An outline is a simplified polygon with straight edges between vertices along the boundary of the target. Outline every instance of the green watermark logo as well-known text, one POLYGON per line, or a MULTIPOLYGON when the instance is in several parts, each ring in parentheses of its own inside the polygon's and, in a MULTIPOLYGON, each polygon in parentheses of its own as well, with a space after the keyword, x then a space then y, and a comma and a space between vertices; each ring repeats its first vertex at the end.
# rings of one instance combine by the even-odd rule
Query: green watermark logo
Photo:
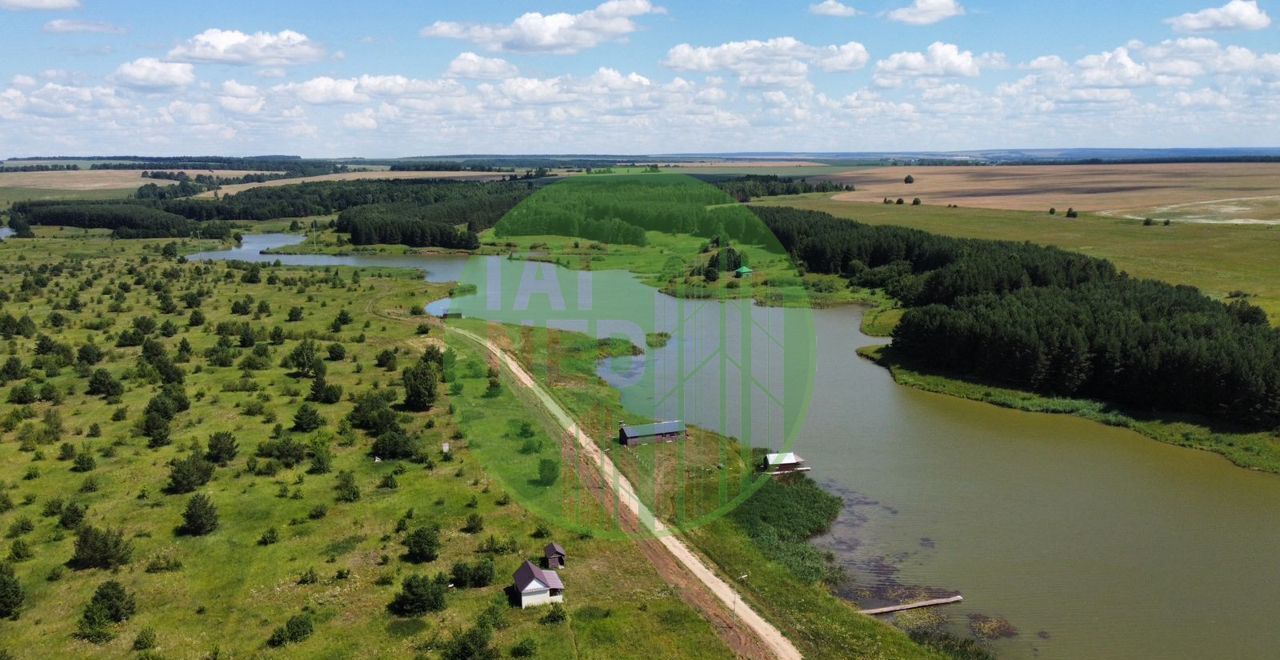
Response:
MULTIPOLYGON (((536 191, 498 222, 493 255, 470 259, 461 280, 468 292, 432 309, 493 324, 464 323, 472 335, 518 360, 513 370, 531 374, 532 384, 515 378, 511 388, 532 418, 500 437, 467 438, 476 455, 532 510, 565 526, 597 536, 646 536, 702 526, 733 511, 770 477, 763 469, 765 453, 792 453, 808 406, 816 362, 814 321, 802 282, 783 247, 757 216, 711 184, 681 175, 573 176, 536 191)), ((486 354, 487 368, 511 369, 502 356, 486 354)))

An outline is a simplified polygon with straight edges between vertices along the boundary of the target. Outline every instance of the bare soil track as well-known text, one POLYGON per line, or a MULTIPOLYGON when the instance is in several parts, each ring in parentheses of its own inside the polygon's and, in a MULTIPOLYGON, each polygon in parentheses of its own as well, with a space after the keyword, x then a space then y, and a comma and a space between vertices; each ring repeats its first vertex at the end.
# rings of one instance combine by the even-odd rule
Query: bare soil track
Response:
POLYGON ((650 512, 627 479, 554 398, 539 385, 517 359, 494 342, 462 329, 450 326, 450 330, 488 350, 521 387, 534 395, 539 403, 556 421, 568 436, 576 440, 578 460, 587 462, 587 468, 579 473, 593 475, 589 488, 610 507, 621 505, 622 516, 617 516, 626 528, 638 530, 642 524, 652 538, 640 541, 640 547, 666 581, 678 589, 684 599, 712 622, 719 636, 738 654, 752 658, 778 658, 797 660, 802 657, 794 645, 774 626, 757 613, 735 590, 650 512), (599 486, 600 482, 608 483, 609 491, 599 486))

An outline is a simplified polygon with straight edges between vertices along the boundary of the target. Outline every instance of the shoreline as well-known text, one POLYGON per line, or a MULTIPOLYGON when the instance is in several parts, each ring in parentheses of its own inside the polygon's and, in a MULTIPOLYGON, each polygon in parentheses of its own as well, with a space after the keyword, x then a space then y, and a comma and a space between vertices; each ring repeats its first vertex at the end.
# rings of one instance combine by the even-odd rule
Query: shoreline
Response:
MULTIPOLYGON (((1193 417, 1148 417, 1094 400, 1050 397, 1031 392, 954 377, 894 359, 890 343, 857 348, 858 355, 886 368, 898 385, 1026 412, 1071 415, 1109 426, 1129 429, 1157 442, 1216 453, 1242 469, 1280 474, 1280 447, 1276 446, 1274 435, 1264 430, 1233 429, 1221 422, 1193 417)), ((905 310, 880 291, 850 288, 836 297, 806 290, 802 296, 790 296, 763 283, 750 297, 757 306, 782 308, 827 309, 850 305, 863 307, 859 330, 868 337, 888 338, 905 310)), ((544 254, 532 256, 494 250, 490 244, 477 250, 449 250, 378 245, 342 253, 352 256, 390 254, 398 247, 401 255, 438 256, 499 256, 551 263, 570 270, 578 270, 571 261, 544 254)), ((726 289, 695 289, 712 294, 705 298, 689 295, 695 288, 662 286, 646 278, 646 274, 622 267, 609 270, 624 270, 664 294, 685 300, 710 299, 726 289)), ((284 248, 290 254, 336 254, 324 251, 304 251, 305 246, 318 247, 304 242, 284 248)), ((729 299, 743 299, 747 296, 728 296, 729 299)))
POLYGON ((1190 417, 1180 420, 1156 418, 1143 419, 1133 413, 1093 400, 1049 397, 1030 392, 955 378, 942 373, 930 372, 905 362, 895 356, 889 344, 858 347, 858 355, 888 370, 898 385, 924 391, 1031 413, 1071 415, 1108 426, 1128 429, 1157 442, 1214 453, 1243 469, 1280 475, 1280 447, 1276 446, 1275 437, 1266 431, 1215 430, 1207 420, 1190 417))

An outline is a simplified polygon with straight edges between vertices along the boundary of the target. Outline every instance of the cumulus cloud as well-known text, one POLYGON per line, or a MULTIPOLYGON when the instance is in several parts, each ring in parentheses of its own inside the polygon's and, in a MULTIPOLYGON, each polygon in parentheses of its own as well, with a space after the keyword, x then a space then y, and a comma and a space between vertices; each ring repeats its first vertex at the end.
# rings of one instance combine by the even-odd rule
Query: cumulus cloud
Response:
POLYGON ((106 22, 100 22, 60 19, 47 22, 43 27, 43 31, 50 33, 88 33, 111 34, 125 34, 125 29, 106 22))
POLYGON ((365 109, 361 112, 345 114, 342 119, 342 124, 348 128, 360 130, 376 130, 379 125, 374 112, 372 109, 365 109))
POLYGON ((464 52, 457 56, 450 64, 446 72, 446 76, 456 78, 479 79, 499 79, 512 77, 518 74, 517 67, 500 58, 492 58, 484 57, 472 52, 464 52))
POLYGON ((1259 7, 1257 0, 1233 0, 1221 7, 1209 8, 1196 12, 1187 13, 1164 20, 1176 31, 1185 32, 1240 30, 1261 30, 1270 26, 1272 21, 1268 14, 1259 7))
POLYGON ((982 61, 1003 62, 1003 56, 996 54, 986 54, 978 57, 968 50, 962 51, 957 45, 941 42, 933 42, 925 52, 903 52, 895 53, 876 63, 875 82, 882 86, 898 86, 905 77, 923 78, 964 77, 977 77, 981 72, 982 61))
POLYGON ((1159 74, 1189 78, 1205 75, 1247 75, 1274 78, 1280 77, 1280 53, 1259 54, 1247 48, 1233 45, 1224 46, 1211 39, 1200 37, 1185 37, 1150 46, 1140 45, 1136 48, 1145 59, 1152 70, 1159 74))
POLYGON ((221 94, 218 98, 219 104, 223 109, 233 113, 245 115, 254 115, 260 112, 265 105, 266 99, 257 86, 242 84, 235 80, 223 81, 221 88, 221 94))
POLYGON ((861 13, 856 8, 842 3, 837 0, 823 0, 823 2, 809 6, 809 12, 815 15, 846 18, 855 16, 861 13))
POLYGON ((509 24, 481 24, 438 21, 420 31, 421 36, 466 40, 492 51, 537 52, 572 54, 597 46, 602 43, 623 38, 639 29, 633 18, 666 11, 647 0, 610 0, 590 10, 575 14, 559 13, 545 15, 537 12, 526 13, 509 24))
POLYGON ((0 9, 17 10, 64 10, 77 8, 81 5, 78 0, 0 0, 0 9))
POLYGON ((742 84, 752 86, 794 86, 806 84, 810 64, 827 72, 853 71, 864 67, 870 58, 865 46, 857 42, 819 47, 810 45, 791 37, 779 37, 763 41, 757 40, 737 41, 709 47, 696 47, 686 43, 672 47, 663 61, 664 65, 676 70, 705 72, 728 71, 735 73, 742 84))
POLYGON ((231 64, 236 65, 281 66, 313 62, 324 58, 324 50, 305 35, 291 30, 285 30, 278 33, 258 32, 250 35, 239 31, 211 28, 189 39, 169 52, 168 59, 183 62, 231 64))
POLYGON ((123 85, 144 90, 160 90, 186 86, 194 82, 195 78, 193 66, 188 63, 164 62, 154 58, 141 58, 120 65, 115 72, 114 79, 123 85))
POLYGON ((325 76, 315 78, 299 83, 289 83, 272 87, 273 91, 290 95, 310 104, 359 103, 368 101, 369 97, 365 94, 356 91, 358 81, 354 79, 338 79, 325 76))
POLYGON ((1078 61, 1079 79, 1082 85, 1090 87, 1137 87, 1151 85, 1181 85, 1190 83, 1186 76, 1157 73, 1148 65, 1134 60, 1129 49, 1125 47, 1120 47, 1111 51, 1087 56, 1078 61))
POLYGON ((1180 91, 1174 95, 1174 100, 1180 107, 1220 108, 1224 109, 1230 107, 1230 100, 1223 94, 1216 90, 1205 88, 1192 91, 1180 91))
POLYGON ((914 0, 911 5, 890 11, 887 15, 890 20, 910 25, 928 25, 965 14, 965 8, 956 0, 914 0))
POLYGON ((330 104, 361 103, 369 101, 373 96, 393 97, 415 95, 455 95, 463 92, 464 88, 454 80, 423 80, 410 78, 400 75, 363 75, 357 78, 337 79, 325 76, 315 78, 302 82, 277 85, 272 88, 273 92, 284 94, 314 105, 330 104))

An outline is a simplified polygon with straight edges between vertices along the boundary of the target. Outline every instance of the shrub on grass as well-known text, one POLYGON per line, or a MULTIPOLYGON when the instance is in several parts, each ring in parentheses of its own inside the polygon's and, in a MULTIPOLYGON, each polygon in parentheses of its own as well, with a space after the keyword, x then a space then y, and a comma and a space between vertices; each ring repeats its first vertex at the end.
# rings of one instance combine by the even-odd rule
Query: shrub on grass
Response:
POLYGON ((285 624, 274 631, 268 640, 268 645, 274 647, 280 647, 288 644, 300 642, 310 637, 314 629, 313 623, 307 614, 292 616, 285 624))
POLYGON ((0 563, 0 618, 9 618, 15 616, 25 601, 25 594, 14 572, 12 565, 8 563, 0 563))
POLYGON ((446 607, 447 580, 442 572, 432 579, 421 575, 408 576, 403 582, 401 590, 386 608, 393 614, 403 617, 416 617, 432 612, 443 611, 446 607))
POLYGON ((112 569, 127 564, 130 560, 133 549, 132 544, 125 539, 122 531, 118 529, 103 530, 89 525, 82 525, 77 531, 74 554, 67 564, 74 569, 84 569, 95 568, 112 569))
POLYGON ((337 476, 337 483, 335 486, 336 497, 339 502, 357 502, 360 498, 360 490, 356 484, 354 474, 350 471, 340 471, 337 476))
POLYGON ((417 528, 408 534, 403 542, 406 548, 405 560, 414 563, 420 563, 434 561, 438 556, 440 548, 439 531, 438 527, 431 525, 417 528))
POLYGON ((172 462, 168 483, 166 484, 165 491, 170 494, 181 494, 193 492, 198 488, 208 483, 212 478, 215 469, 213 464, 206 460, 204 453, 197 449, 192 451, 185 459, 179 459, 172 462))
POLYGON ((228 432, 217 432, 210 436, 206 457, 208 461, 221 465, 225 465, 235 458, 238 452, 238 444, 234 436, 228 432))
POLYGON ((136 600, 118 581, 110 580, 100 585, 83 611, 78 634, 81 638, 97 643, 103 643, 115 637, 110 631, 111 624, 121 623, 129 619, 136 611, 136 600))
POLYGON ((275 527, 271 527, 265 532, 261 536, 258 541, 258 545, 265 546, 271 545, 277 543, 279 540, 279 533, 275 527))
POLYGON ((213 532, 219 525, 217 510, 211 499, 203 494, 196 494, 190 498, 183 513, 183 523, 179 529, 180 533, 193 536, 201 536, 213 532))

